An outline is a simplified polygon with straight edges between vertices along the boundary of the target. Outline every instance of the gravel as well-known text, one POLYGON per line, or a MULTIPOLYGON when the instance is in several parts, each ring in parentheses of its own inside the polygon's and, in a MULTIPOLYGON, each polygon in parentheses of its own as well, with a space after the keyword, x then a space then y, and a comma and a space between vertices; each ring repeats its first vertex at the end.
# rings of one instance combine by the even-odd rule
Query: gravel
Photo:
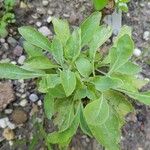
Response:
POLYGON ((35 102, 39 99, 37 95, 33 93, 33 95, 32 93, 29 97, 29 99, 31 102, 35 102))

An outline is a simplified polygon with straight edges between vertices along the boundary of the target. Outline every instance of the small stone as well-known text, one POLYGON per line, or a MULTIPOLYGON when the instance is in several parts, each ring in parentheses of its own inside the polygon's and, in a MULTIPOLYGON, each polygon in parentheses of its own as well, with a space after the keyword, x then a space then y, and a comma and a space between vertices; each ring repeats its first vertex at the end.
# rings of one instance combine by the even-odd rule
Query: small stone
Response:
POLYGON ((24 55, 21 55, 18 60, 18 64, 21 64, 21 66, 24 62, 26 58, 24 55))
POLYGON ((11 114, 13 110, 11 109, 6 109, 4 110, 5 114, 11 114))
POLYGON ((0 38, 0 42, 3 43, 5 43, 5 39, 4 38, 0 38))
POLYGON ((50 10, 49 9, 47 13, 50 15, 52 15, 54 13, 50 10))
POLYGON ((12 61, 9 63, 16 65, 18 63, 16 61, 12 61))
POLYGON ((25 107, 27 105, 27 101, 28 100, 24 99, 19 103, 20 106, 25 107))
POLYGON ((7 39, 7 41, 10 45, 14 47, 17 46, 17 42, 14 38, 10 37, 7 39))
POLYGON ((143 35, 143 39, 147 41, 150 39, 150 32, 149 31, 145 31, 143 35))
POLYGON ((12 143, 14 142, 10 140, 9 143, 10 146, 13 146, 14 143, 12 143))
POLYGON ((50 23, 52 21, 52 17, 50 15, 47 19, 47 23, 50 23))
POLYGON ((38 106, 42 106, 42 101, 40 100, 37 102, 38 106))
POLYGON ((39 8, 39 7, 36 9, 38 14, 41 15, 42 15, 46 14, 46 10, 43 8, 39 8))
POLYGON ((27 114, 24 110, 20 109, 15 109, 12 114, 12 119, 14 123, 18 124, 22 124, 26 122, 27 120, 27 114))
POLYGON ((9 50, 9 47, 8 43, 3 43, 2 48, 3 51, 5 51, 9 50))
POLYGON ((76 15, 75 14, 71 14, 69 20, 69 21, 71 24, 75 24, 77 19, 76 15))
POLYGON ((134 49, 133 55, 137 57, 141 56, 141 52, 142 53, 140 49, 136 48, 137 49, 134 49))
POLYGON ((38 100, 38 96, 37 95, 33 93, 33 94, 30 95, 29 98, 32 102, 36 102, 38 100))
POLYGON ((42 23, 43 22, 38 22, 40 21, 36 22, 36 26, 39 27, 41 27, 42 23))
POLYGON ((22 1, 20 3, 20 8, 24 8, 23 9, 27 8, 27 4, 22 1))
POLYGON ((9 120, 6 116, 6 118, 1 118, 0 121, 0 128, 6 128, 9 120))
POLYGON ((15 134, 14 134, 13 130, 12 130, 8 128, 6 128, 5 130, 4 128, 3 134, 2 134, 5 139, 9 141, 14 139, 15 138, 15 134))
POLYGON ((37 105, 33 105, 32 109, 31 110, 30 115, 32 116, 38 112, 39 112, 38 106, 37 105))
POLYGON ((13 129, 17 128, 15 127, 17 126, 9 121, 7 123, 7 127, 8 127, 13 130, 13 129))
POLYGON ((42 1, 43 6, 47 6, 49 3, 49 1, 45 0, 42 1))
POLYGON ((13 53, 13 54, 17 56, 21 56, 23 52, 23 48, 20 46, 18 45, 14 48, 13 53))
POLYGON ((143 148, 142 147, 138 147, 138 150, 143 150, 143 148))
POLYGON ((52 32, 47 28, 49 27, 43 26, 37 30, 40 32, 45 36, 53 35, 52 34, 52 32))

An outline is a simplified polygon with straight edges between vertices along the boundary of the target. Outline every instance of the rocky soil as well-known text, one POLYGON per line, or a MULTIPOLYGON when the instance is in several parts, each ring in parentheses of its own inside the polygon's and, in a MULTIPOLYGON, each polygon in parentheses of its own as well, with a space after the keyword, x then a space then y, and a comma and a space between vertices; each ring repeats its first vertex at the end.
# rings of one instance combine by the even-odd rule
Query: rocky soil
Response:
MULTIPOLYGON (((50 122, 44 119, 43 108, 43 95, 39 94, 37 89, 35 80, 21 80, 11 81, 1 80, 0 85, 0 150, 27 150, 30 142, 38 128, 35 127, 35 122, 44 124, 48 131, 52 131, 53 129, 50 122)), ((93 9, 89 0, 25 0, 25 1, 17 0, 17 4, 14 10, 16 15, 16 23, 9 26, 9 35, 4 39, 0 37, 0 62, 10 62, 14 64, 22 65, 26 59, 26 55, 23 50, 22 44, 23 40, 16 29, 23 25, 30 25, 35 27, 42 33, 50 38, 53 36, 53 30, 51 24, 51 17, 55 16, 67 19, 72 26, 76 26, 88 15, 93 11, 93 9)), ((128 13, 123 15, 123 23, 132 26, 133 30, 133 37, 135 41, 135 60, 142 66, 143 70, 139 77, 144 78, 150 78, 150 68, 149 63, 150 57, 148 56, 150 48, 150 2, 145 0, 131 0, 128 13)), ((144 106, 138 103, 135 103, 136 112, 128 115, 127 118, 127 123, 122 131, 123 133, 121 145, 122 145, 122 150, 150 150, 150 107, 144 106)), ((102 150, 102 148, 97 144, 95 140, 91 139, 79 131, 72 141, 70 148, 72 150, 102 150)), ((45 148, 43 141, 39 141, 35 150, 44 150, 45 148)), ((150 90, 149 84, 144 90, 150 90)))

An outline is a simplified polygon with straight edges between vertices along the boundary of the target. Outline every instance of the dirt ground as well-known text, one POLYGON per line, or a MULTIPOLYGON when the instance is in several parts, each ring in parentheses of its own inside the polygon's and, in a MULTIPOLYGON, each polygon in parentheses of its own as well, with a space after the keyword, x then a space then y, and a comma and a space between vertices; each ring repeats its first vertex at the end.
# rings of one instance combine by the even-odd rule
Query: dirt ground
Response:
MULTIPOLYGON (((68 20, 72 26, 76 26, 87 16, 93 11, 91 5, 90 0, 48 0, 48 5, 44 4, 43 0, 24 0, 24 4, 17 0, 18 4, 15 9, 16 19, 16 24, 9 26, 9 34, 7 38, 3 40, 2 38, 0 41, 0 60, 6 62, 12 62, 21 65, 21 62, 26 58, 26 54, 23 51, 22 46, 23 40, 19 34, 17 28, 23 25, 29 25, 37 27, 35 28, 40 28, 44 26, 48 27, 49 31, 48 30, 50 39, 53 34, 53 30, 51 25, 49 22, 50 17, 53 16, 64 18, 68 20)), ((2 118, 9 117, 10 122, 14 122, 13 117, 14 111, 19 110, 26 114, 27 118, 24 120, 22 120, 22 125, 14 124, 14 130, 16 139, 21 140, 25 142, 17 142, 13 141, 9 142, 5 140, 2 136, 3 129, 0 127, 0 150, 28 150, 29 139, 33 137, 34 131, 35 133, 37 128, 33 127, 35 117, 38 122, 42 122, 44 116, 42 107, 43 103, 43 96, 38 91, 35 85, 36 81, 32 80, 26 80, 24 81, 20 80, 18 81, 8 81, 12 84, 15 95, 15 99, 14 102, 10 103, 7 108, 0 113, 0 119, 2 118), (38 100, 34 102, 30 100, 31 94, 35 94, 38 100), (24 140, 28 139, 28 141, 24 140)), ((143 70, 139 77, 144 78, 150 78, 150 66, 146 63, 150 58, 148 55, 150 50, 150 37, 147 41, 143 37, 145 31, 150 31, 150 1, 146 0, 131 0, 129 7, 129 11, 127 14, 123 14, 123 24, 130 25, 133 29, 133 36, 135 43, 135 48, 142 50, 142 55, 135 60, 142 66, 143 70)), ((136 113, 127 115, 127 122, 122 131, 122 137, 121 144, 122 150, 150 150, 150 107, 144 106, 140 104, 135 102, 136 113)), ((88 136, 84 135, 79 131, 72 141, 70 148, 70 150, 102 150, 103 148, 97 144, 95 140, 89 138, 88 136)), ((54 130, 50 122, 44 119, 44 124, 48 131, 54 130)), ((41 140, 37 145, 36 150, 44 150, 43 142, 41 140)), ((144 88, 144 90, 150 90, 150 86, 149 85, 144 88)))

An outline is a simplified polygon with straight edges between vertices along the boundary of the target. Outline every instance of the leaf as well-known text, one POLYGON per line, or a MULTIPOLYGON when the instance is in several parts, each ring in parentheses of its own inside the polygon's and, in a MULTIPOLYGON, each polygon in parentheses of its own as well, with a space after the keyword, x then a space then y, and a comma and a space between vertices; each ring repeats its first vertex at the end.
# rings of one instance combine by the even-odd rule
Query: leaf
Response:
POLYGON ((54 28, 55 34, 56 32, 57 37, 61 42, 63 45, 64 47, 66 43, 70 36, 70 32, 68 22, 66 20, 62 20, 55 18, 53 18, 52 21, 54 28))
POLYGON ((39 57, 33 57, 29 59, 25 62, 24 66, 28 68, 29 66, 29 68, 38 69, 48 69, 57 68, 58 66, 52 63, 51 60, 50 61, 47 57, 41 56, 37 56, 39 57))
POLYGON ((51 52, 54 58, 58 64, 62 65, 64 61, 63 54, 63 46, 60 41, 59 39, 55 38, 54 38, 51 45, 52 52, 51 52))
POLYGON ((110 66, 110 70, 108 74, 110 75, 113 72, 117 70, 127 62, 128 62, 128 61, 132 55, 134 47, 133 41, 131 39, 129 35, 125 35, 123 36, 118 40, 117 47, 113 47, 110 52, 110 60, 111 58, 110 66))
POLYGON ((107 119, 109 115, 109 109, 106 99, 104 99, 103 94, 102 94, 100 98, 97 100, 95 100, 88 104, 87 105, 84 110, 84 115, 86 120, 89 126, 90 125, 94 125, 96 126, 104 123, 107 119))
POLYGON ((53 115, 54 111, 54 100, 53 96, 49 93, 48 92, 45 96, 44 101, 44 108, 45 114, 48 119, 51 119, 53 115))
POLYGON ((22 26, 24 27, 21 27, 18 29, 20 34, 22 35, 25 40, 34 45, 43 49, 44 50, 52 51, 51 50, 51 43, 48 39, 35 29, 31 27, 27 26, 22 26))
POLYGON ((89 44, 90 49, 89 52, 90 58, 94 59, 95 58, 95 54, 98 48, 104 44, 110 37, 112 34, 112 29, 111 27, 107 27, 103 25, 104 26, 99 26, 96 31, 95 34, 94 34, 92 39, 89 44))
POLYGON ((30 42, 25 41, 23 44, 23 46, 25 50, 29 57, 29 58, 34 57, 43 56, 43 54, 42 49, 29 43, 30 42))
POLYGON ((88 44, 91 40, 96 31, 96 30, 99 26, 101 17, 101 13, 99 12, 95 12, 87 18, 81 25, 81 34, 82 46, 87 45, 85 44, 89 45, 88 44))
POLYGON ((122 74, 133 75, 135 75, 142 71, 141 68, 142 67, 138 67, 140 66, 133 64, 135 63, 129 62, 126 63, 117 70, 115 71, 122 74))
POLYGON ((94 84, 96 89, 99 91, 104 91, 115 88, 119 87, 123 84, 122 80, 121 80, 117 78, 108 77, 106 76, 100 77, 96 76, 98 77, 94 77, 91 82, 92 83, 94 84))
POLYGON ((101 124, 99 125, 94 125, 88 124, 89 127, 93 135, 99 143, 103 145, 107 150, 120 150, 120 147, 118 143, 119 143, 121 137, 121 133, 119 120, 117 114, 116 116, 116 112, 115 114, 111 108, 109 112, 109 117, 107 117, 107 120, 101 124))
POLYGON ((75 89, 76 85, 76 78, 75 74, 68 69, 69 70, 65 70, 60 73, 61 81, 63 87, 67 97, 71 95, 75 89))
POLYGON ((1 78, 14 79, 27 79, 39 77, 45 76, 45 73, 40 73, 28 71, 12 64, 8 64, 2 63, 4 64, 0 64, 0 78, 3 79, 1 78))
POLYGON ((82 29, 79 28, 75 29, 70 37, 67 42, 65 48, 65 54, 66 58, 71 59, 73 61, 75 61, 80 54, 81 48, 81 30, 82 29))
POLYGON ((109 0, 92 0, 95 8, 97 10, 101 10, 107 5, 108 1, 109 0))
POLYGON ((57 74, 47 74, 44 78, 43 76, 39 83, 39 88, 38 88, 40 92, 45 93, 47 93, 50 88, 53 88, 57 85, 61 83, 60 78, 57 74))
POLYGON ((92 65, 89 60, 83 57, 81 57, 77 59, 75 63, 77 68, 77 69, 82 76, 84 77, 88 77, 92 72, 92 65))

